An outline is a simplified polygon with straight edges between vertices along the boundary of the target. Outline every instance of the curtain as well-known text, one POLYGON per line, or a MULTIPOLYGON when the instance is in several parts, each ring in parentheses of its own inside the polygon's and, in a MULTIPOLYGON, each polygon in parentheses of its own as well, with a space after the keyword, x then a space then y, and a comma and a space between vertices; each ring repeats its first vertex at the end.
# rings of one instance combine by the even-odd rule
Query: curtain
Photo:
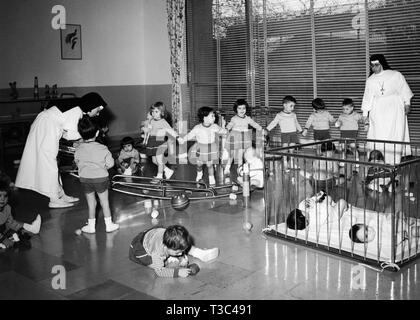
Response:
POLYGON ((180 112, 181 106, 181 69, 183 62, 183 40, 185 20, 185 0, 166 0, 167 13, 168 17, 168 32, 170 48, 170 62, 171 68, 172 90, 172 102, 171 106, 173 123, 174 128, 178 128, 178 124, 182 117, 182 112, 180 112))

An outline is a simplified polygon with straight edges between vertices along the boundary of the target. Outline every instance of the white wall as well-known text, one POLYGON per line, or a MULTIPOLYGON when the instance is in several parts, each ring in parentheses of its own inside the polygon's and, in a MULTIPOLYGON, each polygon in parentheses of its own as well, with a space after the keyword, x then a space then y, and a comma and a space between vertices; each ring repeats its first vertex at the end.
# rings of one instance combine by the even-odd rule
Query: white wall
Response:
POLYGON ((34 76, 38 76, 40 86, 57 83, 59 87, 121 86, 132 85, 170 84, 169 48, 166 19, 166 5, 164 0, 63 0, 59 2, 51 0, 34 1, 30 0, 0 0, 0 88, 8 88, 8 82, 17 81, 19 87, 32 87, 34 76), (62 4, 66 10, 66 22, 72 24, 80 24, 82 29, 82 60, 61 60, 60 41, 60 32, 52 28, 51 21, 55 14, 50 11, 55 4, 62 4))

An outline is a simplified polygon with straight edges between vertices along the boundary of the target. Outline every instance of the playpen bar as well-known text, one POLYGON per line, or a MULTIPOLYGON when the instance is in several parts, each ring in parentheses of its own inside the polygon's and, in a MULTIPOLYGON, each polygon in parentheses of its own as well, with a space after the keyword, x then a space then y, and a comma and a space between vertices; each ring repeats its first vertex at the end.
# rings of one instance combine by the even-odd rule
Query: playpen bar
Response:
MULTIPOLYGON (((303 159, 304 163, 304 175, 303 177, 305 182, 304 185, 304 189, 305 199, 307 194, 307 190, 307 159, 303 159)), ((306 245, 308 243, 308 239, 309 233, 308 228, 305 228, 305 241, 306 245)))
MULTIPOLYGON (((394 263, 395 263, 395 258, 396 254, 395 249, 396 251, 396 246, 395 236, 396 238, 395 229, 395 220, 396 200, 396 194, 395 190, 393 190, 391 198, 392 198, 391 211, 391 261, 389 262, 394 263)), ((395 184, 394 175, 393 173, 392 178, 394 181, 394 186, 395 184)))

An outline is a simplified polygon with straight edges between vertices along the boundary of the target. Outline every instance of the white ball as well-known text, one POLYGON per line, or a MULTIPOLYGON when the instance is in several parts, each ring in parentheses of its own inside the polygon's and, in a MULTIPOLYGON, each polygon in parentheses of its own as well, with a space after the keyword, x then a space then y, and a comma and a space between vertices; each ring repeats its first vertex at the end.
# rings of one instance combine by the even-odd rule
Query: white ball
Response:
POLYGON ((249 222, 247 222, 243 224, 243 228, 248 231, 249 231, 253 228, 253 224, 249 222))
POLYGON ((233 193, 230 193, 229 198, 232 200, 236 200, 237 199, 237 195, 233 193))
POLYGON ((76 229, 75 232, 76 235, 81 235, 82 233, 81 229, 76 229))
POLYGON ((155 209, 154 209, 151 214, 151 216, 154 220, 155 219, 159 216, 159 211, 155 209))

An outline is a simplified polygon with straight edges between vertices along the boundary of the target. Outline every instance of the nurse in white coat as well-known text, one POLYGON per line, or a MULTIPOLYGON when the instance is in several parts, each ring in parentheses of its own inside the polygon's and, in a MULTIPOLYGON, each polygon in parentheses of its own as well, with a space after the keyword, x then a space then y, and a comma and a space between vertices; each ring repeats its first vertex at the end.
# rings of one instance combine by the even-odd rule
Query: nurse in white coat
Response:
POLYGON ((78 132, 77 127, 78 121, 85 113, 92 117, 97 116, 102 109, 106 106, 106 103, 99 94, 92 92, 80 98, 64 101, 51 101, 48 108, 40 112, 32 124, 26 142, 15 183, 16 187, 33 190, 50 198, 49 208, 61 208, 73 206, 79 199, 65 194, 62 185, 58 170, 57 159, 59 148, 59 141, 62 137, 67 140, 78 140, 81 138, 78 132))
MULTIPOLYGON (((383 140, 405 142, 410 142, 408 124, 406 115, 410 110, 411 99, 413 95, 403 75, 399 72, 395 70, 391 70, 383 54, 375 54, 370 57, 370 65, 372 73, 366 82, 364 94, 361 107, 364 117, 369 116, 369 127, 367 135, 367 139, 383 140)), ((390 144, 376 143, 369 142, 367 146, 370 151, 376 149, 382 152, 385 158, 385 162, 392 165, 400 163, 401 156, 411 155, 410 145, 398 144, 390 144)))

